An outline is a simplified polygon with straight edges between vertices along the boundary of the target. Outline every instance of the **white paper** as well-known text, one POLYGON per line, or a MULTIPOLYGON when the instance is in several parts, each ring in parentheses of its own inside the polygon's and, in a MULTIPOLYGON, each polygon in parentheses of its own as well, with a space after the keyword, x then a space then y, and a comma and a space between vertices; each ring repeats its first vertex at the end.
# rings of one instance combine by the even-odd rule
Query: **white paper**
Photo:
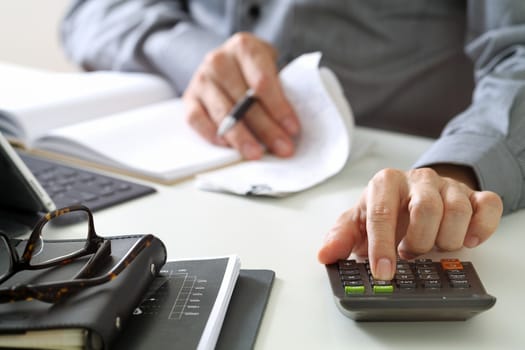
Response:
POLYGON ((6 136, 23 141, 29 148, 33 141, 52 129, 121 112, 174 97, 175 93, 167 81, 157 76, 150 74, 111 72, 107 71, 62 73, 28 68, 10 64, 0 63, 0 128, 6 136))
POLYGON ((283 196, 309 188, 338 173, 347 162, 351 148, 351 141, 354 125, 353 115, 337 80, 331 71, 319 69, 321 53, 311 53, 299 57, 284 68, 280 76, 286 94, 300 120, 302 128, 296 146, 296 152, 292 158, 279 158, 268 154, 260 160, 243 162, 233 166, 202 174, 197 176, 196 186, 203 190, 227 192, 243 195, 283 196))
POLYGON ((214 146, 203 139, 187 124, 183 117, 183 103, 181 99, 174 99, 113 115, 107 118, 97 119, 60 128, 51 131, 34 144, 37 148, 79 157, 85 160, 145 175, 162 182, 168 182, 190 176, 198 172, 233 163, 241 159, 239 153, 231 148, 214 146))

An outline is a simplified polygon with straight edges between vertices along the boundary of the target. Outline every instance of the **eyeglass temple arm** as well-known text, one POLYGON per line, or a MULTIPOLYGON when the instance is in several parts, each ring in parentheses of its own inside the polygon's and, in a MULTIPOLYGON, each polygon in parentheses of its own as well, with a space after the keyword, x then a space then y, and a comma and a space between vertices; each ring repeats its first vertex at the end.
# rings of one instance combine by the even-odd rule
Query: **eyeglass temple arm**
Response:
POLYGON ((88 261, 84 266, 73 278, 73 280, 78 279, 82 279, 91 277, 95 273, 101 269, 109 259, 111 255, 111 240, 106 240, 96 252, 96 253, 92 255, 88 261))

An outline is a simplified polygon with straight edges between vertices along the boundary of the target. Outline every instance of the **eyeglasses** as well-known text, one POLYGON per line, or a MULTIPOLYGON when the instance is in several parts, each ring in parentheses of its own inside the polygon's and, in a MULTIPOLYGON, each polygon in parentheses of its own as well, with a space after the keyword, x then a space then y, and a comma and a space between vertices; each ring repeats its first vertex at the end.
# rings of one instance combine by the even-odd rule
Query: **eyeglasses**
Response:
POLYGON ((133 245, 122 259, 107 272, 101 276, 91 277, 100 270, 111 257, 111 241, 97 235, 94 228, 93 215, 87 207, 79 205, 64 208, 51 212, 42 217, 36 224, 26 243, 22 254, 20 255, 6 234, 0 232, 0 285, 21 271, 45 269, 69 264, 82 258, 90 256, 88 260, 73 278, 69 280, 34 284, 16 285, 0 288, 0 303, 37 299, 44 302, 54 303, 85 288, 99 285, 110 281, 117 277, 137 256, 143 249, 150 245, 153 239, 153 235, 144 235, 133 245), (81 239, 78 244, 66 251, 54 252, 46 248, 46 239, 52 239, 57 234, 52 232, 60 229, 56 223, 57 218, 66 216, 84 216, 82 227, 87 230, 85 242, 81 239))

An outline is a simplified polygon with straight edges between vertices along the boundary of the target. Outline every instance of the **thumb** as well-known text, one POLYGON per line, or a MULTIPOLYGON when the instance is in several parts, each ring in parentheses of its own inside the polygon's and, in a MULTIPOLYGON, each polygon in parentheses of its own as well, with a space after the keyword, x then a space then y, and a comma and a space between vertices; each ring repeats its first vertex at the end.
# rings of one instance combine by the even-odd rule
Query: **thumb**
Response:
POLYGON ((338 220, 336 224, 326 235, 322 246, 318 252, 318 261, 323 264, 330 264, 335 262, 340 259, 346 259, 353 250, 356 243, 356 238, 359 234, 360 228, 357 210, 353 210, 351 209, 343 214, 338 220))

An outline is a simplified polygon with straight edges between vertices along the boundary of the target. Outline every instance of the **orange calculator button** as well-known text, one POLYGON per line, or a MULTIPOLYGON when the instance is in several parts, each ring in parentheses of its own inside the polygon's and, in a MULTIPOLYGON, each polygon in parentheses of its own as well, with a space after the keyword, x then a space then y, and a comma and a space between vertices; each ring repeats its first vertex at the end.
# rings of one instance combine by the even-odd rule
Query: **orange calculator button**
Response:
POLYGON ((444 270, 462 270, 463 268, 463 266, 460 260, 458 259, 441 259, 441 265, 444 270))

